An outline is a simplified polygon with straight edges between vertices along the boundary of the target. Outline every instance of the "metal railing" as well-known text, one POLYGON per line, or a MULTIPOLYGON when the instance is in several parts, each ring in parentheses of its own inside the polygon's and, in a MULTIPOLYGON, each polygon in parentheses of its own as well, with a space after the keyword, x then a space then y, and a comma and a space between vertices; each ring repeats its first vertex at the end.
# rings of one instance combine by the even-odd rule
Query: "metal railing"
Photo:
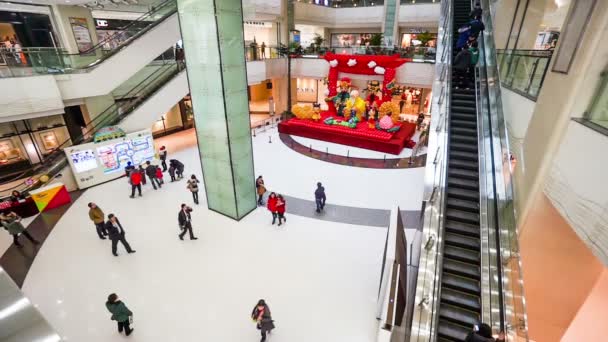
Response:
POLYGON ((253 61, 259 61, 267 59, 271 59, 280 58, 286 57, 286 51, 280 47, 272 46, 267 46, 263 48, 260 46, 255 47, 249 46, 245 46, 245 51, 246 61, 250 62, 253 61))
MULTIPOLYGON (((306 3, 328 7, 339 8, 365 7, 378 6, 384 6, 384 0, 295 0, 298 2, 306 3)), ((400 5, 407 5, 440 3, 442 0, 400 0, 400 5)))
POLYGON ((435 63, 436 55, 437 50, 433 47, 410 47, 404 48, 396 47, 374 46, 329 46, 331 47, 326 47, 299 49, 300 50, 290 52, 291 57, 296 58, 318 58, 329 52, 336 54, 361 55, 390 55, 399 54, 401 58, 411 58, 415 62, 435 63))
POLYGON ((177 0, 166 0, 153 6, 151 10, 112 35, 100 41, 95 45, 85 51, 76 54, 72 54, 61 48, 44 48, 36 47, 4 49, 0 50, 0 63, 6 67, 0 67, 0 77, 17 77, 47 74, 79 73, 102 62, 106 59, 120 51, 131 42, 144 34, 177 11, 177 0))
MULTIPOLYGON (((493 26, 490 7, 493 2, 489 0, 480 0, 483 10, 483 20, 487 29, 480 36, 480 58, 481 84, 487 95, 482 97, 482 111, 485 141, 483 145, 486 149, 483 153, 488 166, 485 176, 487 185, 492 187, 491 191, 492 197, 488 196, 488 206, 493 205, 488 212, 488 218, 495 225, 492 238, 495 242, 490 244, 498 253, 490 251, 493 255, 490 271, 490 286, 491 322, 494 328, 504 330, 508 341, 528 341, 526 308, 523 288, 522 267, 519 251, 518 231, 515 208, 514 178, 510 168, 510 152, 506 120, 503 112, 500 87, 494 80, 502 77, 503 69, 498 68, 500 62, 493 38, 493 26)), ((552 53, 533 52, 536 58, 542 58, 548 63, 552 53)), ((540 80, 538 88, 543 84, 540 80)))
POLYGON ((500 74, 501 84, 505 87, 535 101, 541 89, 553 54, 553 50, 497 50, 496 52, 498 65, 500 70, 500 74))
MULTIPOLYGON (((95 132, 101 128, 118 123, 165 85, 171 79, 184 70, 176 61, 167 61, 156 70, 126 92, 120 97, 127 100, 121 101, 117 101, 107 108, 88 123, 83 129, 83 133, 77 137, 68 139, 60 144, 49 153, 40 164, 34 165, 32 169, 26 171, 21 175, 16 176, 15 180, 32 174, 45 175, 52 177, 56 175, 68 164, 63 149, 71 145, 80 144, 92 141, 95 132)), ((37 179, 33 184, 21 184, 8 190, 28 191, 37 188, 43 184, 37 179)), ((151 62, 156 64, 159 62, 151 62)))
POLYGON ((439 315, 439 299, 441 279, 444 221, 443 219, 445 204, 447 176, 449 115, 451 94, 451 74, 453 22, 453 7, 451 1, 442 1, 437 49, 438 53, 435 66, 435 78, 433 84, 433 96, 431 108, 431 120, 428 143, 428 156, 425 171, 424 191, 421 215, 423 219, 422 240, 418 273, 416 283, 416 289, 409 341, 425 342, 434 340, 437 333, 437 323, 439 315))

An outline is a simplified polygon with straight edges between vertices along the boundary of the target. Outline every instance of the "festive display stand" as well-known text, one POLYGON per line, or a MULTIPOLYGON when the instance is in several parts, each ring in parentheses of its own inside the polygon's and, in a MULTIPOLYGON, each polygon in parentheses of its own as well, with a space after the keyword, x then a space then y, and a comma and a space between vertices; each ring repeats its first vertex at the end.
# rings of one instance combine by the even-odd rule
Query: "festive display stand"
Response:
MULTIPOLYGON (((338 81, 341 73, 347 74, 383 76, 382 88, 378 90, 383 94, 378 103, 391 102, 391 90, 395 83, 396 69, 410 60, 401 58, 397 55, 388 56, 370 55, 347 55, 328 53, 323 57, 330 65, 328 76, 328 93, 327 100, 328 110, 320 113, 320 119, 314 120, 299 118, 293 118, 287 121, 280 123, 278 128, 280 133, 294 135, 346 145, 398 155, 405 148, 412 148, 416 144, 411 139, 417 129, 415 124, 403 122, 395 124, 399 129, 395 132, 376 129, 375 124, 362 121, 354 123, 349 127, 341 125, 330 125, 323 122, 329 117, 341 119, 335 104, 335 99, 345 93, 345 89, 338 89, 338 81)), ((395 111, 394 116, 399 115, 395 111)))
POLYGON ((37 207, 40 212, 44 212, 57 207, 67 204, 71 202, 71 198, 64 184, 57 182, 44 187, 31 191, 30 194, 35 202, 37 207))

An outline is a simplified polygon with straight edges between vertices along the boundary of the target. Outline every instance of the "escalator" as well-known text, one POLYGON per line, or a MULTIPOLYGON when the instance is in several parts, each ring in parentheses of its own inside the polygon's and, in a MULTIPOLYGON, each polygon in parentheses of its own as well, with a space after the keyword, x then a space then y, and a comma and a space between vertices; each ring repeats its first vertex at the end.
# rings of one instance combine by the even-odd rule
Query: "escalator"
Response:
MULTIPOLYGON (((63 142, 45 157, 43 161, 25 172, 14 177, 18 179, 44 174, 52 177, 62 172, 68 163, 63 149, 68 146, 81 144, 93 141, 95 132, 104 127, 118 124, 148 102, 158 98, 166 97, 163 90, 172 82, 179 77, 185 78, 186 69, 178 67, 174 60, 160 65, 156 62, 149 63, 154 66, 154 71, 149 73, 135 85, 120 94, 121 98, 103 111, 89 122, 83 129, 81 135, 74 137, 63 142)), ((31 185, 21 185, 9 190, 29 191, 43 184, 38 182, 31 185)), ((156 108, 157 111, 148 114, 160 116, 163 112, 161 108, 156 108)), ((176 101, 170 105, 175 105, 176 101)))
MULTIPOLYGON (((479 161, 477 119, 477 103, 475 90, 456 86, 462 77, 452 74, 452 79, 450 124, 449 129, 449 148, 444 225, 445 229, 444 236, 443 263, 441 271, 441 294, 439 302, 438 341, 464 341, 467 335, 481 320, 481 252, 480 223, 479 161)), ((461 26, 469 21, 471 6, 470 0, 453 0, 454 32, 461 26)), ((454 33, 454 46, 458 37, 454 33)))

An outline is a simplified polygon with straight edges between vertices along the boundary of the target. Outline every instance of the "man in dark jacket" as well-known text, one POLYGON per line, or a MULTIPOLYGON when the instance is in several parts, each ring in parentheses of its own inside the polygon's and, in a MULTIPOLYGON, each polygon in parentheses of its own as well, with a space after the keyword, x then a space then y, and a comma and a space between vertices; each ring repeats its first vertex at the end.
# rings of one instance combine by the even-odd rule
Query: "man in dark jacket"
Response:
POLYGON ((175 159, 171 159, 170 161, 170 165, 174 166, 175 170, 176 175, 177 173, 177 178, 178 180, 183 178, 184 166, 184 164, 179 161, 175 159))
POLYGON ((481 18, 483 11, 479 2, 476 2, 473 9, 470 14, 470 18, 473 19, 481 19, 481 18))
POLYGON ((179 239, 183 240, 184 235, 188 232, 191 240, 196 240, 199 238, 194 237, 191 223, 191 213, 192 209, 185 204, 181 204, 181 209, 178 214, 178 221, 179 227, 183 230, 179 235, 179 239))
POLYGON ((128 243, 125 238, 125 232, 122 226, 117 218, 114 214, 108 214, 108 220, 106 223, 106 229, 108 233, 108 236, 112 243, 112 253, 114 256, 118 256, 117 251, 117 245, 119 241, 123 244, 128 253, 135 253, 136 251, 132 249, 128 243))
POLYGON ((326 199, 325 188, 323 187, 321 182, 317 182, 317 188, 315 192, 316 212, 319 213, 323 210, 325 205, 326 199))
POLYGON ((152 165, 150 161, 146 161, 146 165, 147 165, 145 170, 146 174, 150 179, 151 183, 153 186, 154 190, 157 190, 157 184, 159 188, 162 188, 160 181, 156 176, 156 171, 157 167, 156 165, 152 165))
POLYGON ((471 53, 465 45, 460 51, 455 58, 453 64, 454 76, 454 82, 457 86, 461 86, 470 87, 470 77, 469 72, 471 65, 471 61, 472 57, 471 53))

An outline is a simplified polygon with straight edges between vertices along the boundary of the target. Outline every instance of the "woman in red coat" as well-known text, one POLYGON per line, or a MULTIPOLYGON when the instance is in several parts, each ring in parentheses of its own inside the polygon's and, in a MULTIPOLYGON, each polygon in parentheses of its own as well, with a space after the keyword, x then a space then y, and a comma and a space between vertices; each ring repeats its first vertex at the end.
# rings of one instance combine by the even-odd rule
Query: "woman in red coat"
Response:
POLYGON ((131 172, 129 176, 132 189, 131 198, 134 198, 136 188, 138 191, 138 193, 140 197, 142 196, 141 189, 141 187, 142 177, 140 172, 134 171, 136 172, 131 172))
POLYGON ((273 218, 272 222, 273 226, 278 215, 276 208, 277 198, 276 194, 273 192, 271 192, 268 198, 267 203, 267 207, 268 209, 271 213, 273 218))
POLYGON ((286 221, 286 219, 284 215, 286 207, 286 202, 282 195, 278 194, 277 199, 276 206, 275 206, 277 213, 279 221, 278 226, 281 226, 282 222, 282 221, 286 221))

